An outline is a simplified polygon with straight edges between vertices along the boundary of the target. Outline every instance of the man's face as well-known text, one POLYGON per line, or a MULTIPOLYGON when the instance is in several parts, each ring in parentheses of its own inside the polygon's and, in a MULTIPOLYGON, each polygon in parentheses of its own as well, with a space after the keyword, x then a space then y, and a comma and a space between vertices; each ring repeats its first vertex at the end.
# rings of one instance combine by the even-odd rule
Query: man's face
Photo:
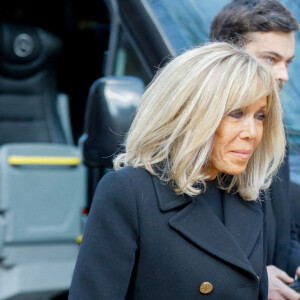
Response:
POLYGON ((295 41, 293 32, 288 33, 277 31, 270 31, 268 32, 255 32, 251 33, 250 37, 251 41, 246 45, 245 50, 247 53, 254 56, 264 63, 270 66, 274 77, 278 83, 280 91, 283 87, 283 83, 289 80, 288 71, 288 67, 292 60, 294 56, 295 41))

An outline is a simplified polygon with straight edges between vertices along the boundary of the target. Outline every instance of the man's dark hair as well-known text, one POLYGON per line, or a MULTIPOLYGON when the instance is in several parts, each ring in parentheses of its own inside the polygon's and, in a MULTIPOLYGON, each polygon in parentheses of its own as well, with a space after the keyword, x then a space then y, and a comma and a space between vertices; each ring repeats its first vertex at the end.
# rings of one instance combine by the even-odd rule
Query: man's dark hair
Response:
POLYGON ((249 41, 249 33, 254 32, 258 32, 279 31, 288 33, 299 29, 297 20, 287 8, 277 0, 233 0, 228 4, 216 15, 211 24, 210 41, 226 41, 242 47, 246 45, 249 41))

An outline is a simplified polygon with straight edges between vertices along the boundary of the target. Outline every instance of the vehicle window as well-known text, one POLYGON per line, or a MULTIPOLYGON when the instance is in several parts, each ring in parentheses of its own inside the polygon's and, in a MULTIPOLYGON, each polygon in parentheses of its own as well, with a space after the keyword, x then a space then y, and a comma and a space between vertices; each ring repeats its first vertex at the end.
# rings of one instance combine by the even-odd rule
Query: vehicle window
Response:
POLYGON ((152 11, 154 16, 156 16, 158 22, 161 26, 173 47, 178 53, 182 52, 185 49, 191 47, 200 43, 207 42, 209 38, 210 23, 215 15, 229 0, 212 0, 208 1, 192 0, 180 1, 182 0, 173 0, 171 6, 169 0, 145 0, 145 1, 152 11))
POLYGON ((117 49, 113 75, 121 76, 126 75, 134 76, 138 77, 143 80, 146 85, 150 80, 149 76, 146 72, 144 67, 141 61, 137 55, 135 50, 130 42, 129 38, 128 38, 123 30, 120 30, 117 49))
MULTIPOLYGON (((208 1, 192 0, 180 1, 182 0, 173 0, 171 6, 168 0, 143 0, 149 6, 169 41, 178 54, 185 49, 209 40, 210 23, 219 10, 231 0, 212 0, 208 1)), ((298 81, 300 66, 300 33, 296 31, 295 36, 296 43, 295 58, 289 68, 290 80, 286 83, 281 95, 282 103, 285 113, 285 123, 287 128, 289 144, 291 145, 291 149, 300 153, 300 86, 298 81)), ((282 3, 288 7, 300 23, 300 8, 298 0, 281 0, 282 3)))

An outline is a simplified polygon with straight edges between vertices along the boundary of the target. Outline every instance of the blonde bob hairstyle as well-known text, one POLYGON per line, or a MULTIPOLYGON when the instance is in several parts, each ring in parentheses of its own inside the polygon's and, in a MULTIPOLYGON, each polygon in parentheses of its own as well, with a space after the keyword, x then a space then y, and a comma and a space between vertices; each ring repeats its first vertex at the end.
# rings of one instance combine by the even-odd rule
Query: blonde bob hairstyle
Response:
POLYGON ((143 167, 166 183, 171 185, 179 193, 184 193, 192 196, 201 193, 208 177, 204 170, 209 162, 215 133, 223 117, 235 110, 243 108, 263 97, 267 97, 267 118, 263 121, 264 130, 261 142, 252 155, 244 172, 238 175, 218 174, 218 181, 221 188, 230 191, 233 185, 244 200, 254 200, 258 198, 260 190, 269 187, 273 177, 283 159, 285 150, 285 135, 282 120, 282 110, 275 82, 269 70, 265 66, 242 50, 227 43, 217 43, 213 42, 187 51, 175 58, 157 73, 155 77, 143 95, 135 118, 130 129, 125 142, 126 149, 125 153, 119 154, 114 160, 114 166, 116 170, 126 166, 143 167))

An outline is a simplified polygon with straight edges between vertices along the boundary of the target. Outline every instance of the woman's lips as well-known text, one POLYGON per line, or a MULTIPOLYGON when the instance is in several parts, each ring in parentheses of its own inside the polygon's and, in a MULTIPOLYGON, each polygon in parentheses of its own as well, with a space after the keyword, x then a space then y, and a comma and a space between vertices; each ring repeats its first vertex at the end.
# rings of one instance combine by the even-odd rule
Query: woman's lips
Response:
POLYGON ((250 150, 234 150, 236 151, 231 151, 231 153, 243 159, 249 159, 251 155, 252 151, 250 150))

